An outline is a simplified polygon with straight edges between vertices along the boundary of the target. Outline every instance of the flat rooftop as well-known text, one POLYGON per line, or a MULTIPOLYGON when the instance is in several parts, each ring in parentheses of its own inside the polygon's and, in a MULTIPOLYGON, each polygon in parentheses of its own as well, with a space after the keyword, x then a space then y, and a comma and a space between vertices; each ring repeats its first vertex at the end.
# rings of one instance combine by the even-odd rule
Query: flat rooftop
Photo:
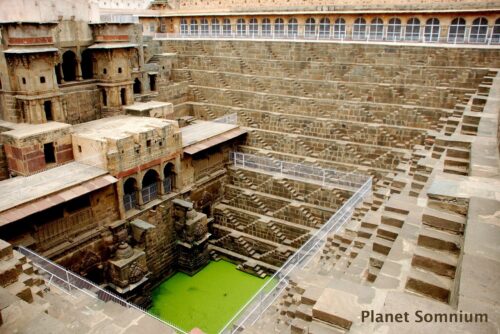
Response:
POLYGON ((54 193, 83 183, 109 173, 105 170, 76 162, 72 162, 67 164, 57 167, 26 177, 20 176, 10 179, 4 180, 0 182, 0 212, 54 193))
POLYGON ((0 122, 0 127, 3 127, 11 129, 1 133, 1 134, 17 139, 21 139, 45 133, 49 133, 54 131, 66 129, 71 129, 72 125, 64 123, 56 122, 50 122, 39 124, 18 124, 7 122, 0 122))
POLYGON ((196 123, 185 127, 181 128, 182 136, 183 147, 186 147, 222 134, 229 131, 240 127, 233 124, 220 123, 205 121, 197 121, 196 123))
POLYGON ((125 107, 125 110, 144 111, 151 110, 151 109, 167 107, 173 104, 165 102, 157 101, 150 101, 148 102, 137 102, 132 105, 128 106, 125 107))
POLYGON ((102 141, 106 141, 106 139, 112 139, 117 140, 129 137, 133 134, 146 132, 154 129, 158 129, 167 126, 177 126, 177 122, 171 120, 148 117, 142 117, 123 115, 109 117, 81 124, 79 124, 74 126, 74 134, 80 137, 84 137, 90 139, 102 141))

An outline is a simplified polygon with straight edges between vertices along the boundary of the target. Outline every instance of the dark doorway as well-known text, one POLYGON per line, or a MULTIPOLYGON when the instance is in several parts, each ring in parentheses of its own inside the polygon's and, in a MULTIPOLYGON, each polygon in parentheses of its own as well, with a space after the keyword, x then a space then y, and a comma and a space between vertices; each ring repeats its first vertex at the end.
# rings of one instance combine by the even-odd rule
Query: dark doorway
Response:
POLYGON ((156 91, 156 75, 149 75, 150 89, 152 91, 156 91))
POLYGON ((107 106, 107 95, 105 90, 102 90, 102 100, 103 106, 107 106))
POLYGON ((93 77, 93 64, 91 52, 90 50, 84 50, 82 54, 81 66, 83 79, 92 79, 93 77))
POLYGON ((123 200, 125 209, 127 211, 133 208, 135 208, 137 202, 137 198, 136 194, 137 186, 136 180, 133 178, 128 178, 124 184, 124 196, 123 200))
POLYGON ((61 64, 57 64, 55 67, 55 72, 56 76, 57 84, 61 84, 62 80, 61 73, 61 67, 60 69, 61 64))
POLYGON ((142 90, 142 86, 141 82, 137 77, 134 81, 133 88, 133 93, 136 94, 141 94, 142 90))
POLYGON ((53 143, 48 143, 44 144, 44 151, 45 163, 47 164, 54 163, 56 162, 55 155, 54 147, 53 143))
POLYGON ((76 68, 77 64, 76 57, 75 53, 71 51, 66 51, 63 55, 63 64, 62 62, 63 77, 65 81, 75 81, 76 79, 76 68))
POLYGON ((126 105, 126 89, 124 88, 123 87, 120 91, 121 100, 121 104, 124 105, 126 105))
POLYGON ((45 117, 47 121, 53 121, 52 104, 52 102, 50 101, 45 101, 44 103, 44 107, 45 117))

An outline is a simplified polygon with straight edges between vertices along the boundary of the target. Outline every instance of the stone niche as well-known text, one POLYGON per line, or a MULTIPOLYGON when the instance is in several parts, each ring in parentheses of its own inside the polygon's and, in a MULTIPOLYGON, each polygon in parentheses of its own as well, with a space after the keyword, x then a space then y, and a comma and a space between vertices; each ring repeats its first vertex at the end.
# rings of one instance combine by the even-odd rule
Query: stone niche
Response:
POLYGON ((173 200, 175 211, 175 229, 178 236, 177 247, 179 255, 178 260, 178 270, 189 275, 193 275, 203 268, 209 262, 208 241, 210 235, 208 232, 208 223, 206 214, 201 213, 194 210, 192 203, 178 199, 173 200))
POLYGON ((130 247, 129 243, 123 242, 118 245, 114 258, 108 261, 109 271, 110 286, 120 294, 126 294, 130 292, 147 281, 147 276, 148 272, 147 268, 145 252, 139 249, 130 247))

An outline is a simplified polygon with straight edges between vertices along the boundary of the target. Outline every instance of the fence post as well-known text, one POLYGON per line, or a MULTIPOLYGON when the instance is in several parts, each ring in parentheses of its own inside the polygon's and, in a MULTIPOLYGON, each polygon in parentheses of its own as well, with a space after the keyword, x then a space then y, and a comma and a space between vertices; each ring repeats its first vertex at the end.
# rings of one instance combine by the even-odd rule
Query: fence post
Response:
POLYGON ((67 283, 68 285, 68 291, 71 292, 71 286, 69 278, 69 274, 67 270, 65 270, 67 283))

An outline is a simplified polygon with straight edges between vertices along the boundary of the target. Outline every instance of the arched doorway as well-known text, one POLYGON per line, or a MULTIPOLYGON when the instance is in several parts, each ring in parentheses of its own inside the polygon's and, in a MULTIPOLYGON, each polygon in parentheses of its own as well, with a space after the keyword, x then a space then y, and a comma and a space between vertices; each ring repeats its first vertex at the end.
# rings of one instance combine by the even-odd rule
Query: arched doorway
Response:
POLYGON ((76 71, 77 63, 76 56, 74 52, 67 50, 63 55, 62 69, 63 73, 63 79, 66 81, 75 81, 76 79, 76 71))
POLYGON ((102 100, 103 106, 107 106, 107 95, 105 90, 103 88, 102 93, 102 100))
POLYGON ((52 102, 50 101, 45 101, 44 104, 44 110, 46 121, 53 121, 52 104, 52 102))
POLYGON ((125 182, 123 186, 124 190, 124 195, 123 200, 124 206, 126 211, 130 210, 136 207, 137 199, 137 183, 135 179, 134 178, 130 178, 125 181, 125 182))
POLYGON ((133 89, 133 93, 136 94, 141 94, 142 92, 142 85, 141 81, 137 78, 134 80, 133 89))
POLYGON ((126 90, 125 88, 121 88, 120 93, 121 99, 121 103, 122 105, 126 105, 127 104, 126 101, 126 90))
POLYGON ((174 164, 170 163, 169 163, 165 165, 163 173, 164 173, 164 182, 163 180, 165 194, 171 192, 175 185, 175 168, 174 164))
POLYGON ((141 191, 142 195, 143 203, 147 203, 157 198, 158 194, 158 183, 159 179, 158 174, 155 170, 151 169, 146 172, 146 173, 143 178, 142 183, 142 189, 141 191))
POLYGON ((92 58, 91 51, 87 49, 87 50, 83 51, 81 57, 81 62, 82 78, 85 79, 92 79, 93 77, 93 63, 92 58))

